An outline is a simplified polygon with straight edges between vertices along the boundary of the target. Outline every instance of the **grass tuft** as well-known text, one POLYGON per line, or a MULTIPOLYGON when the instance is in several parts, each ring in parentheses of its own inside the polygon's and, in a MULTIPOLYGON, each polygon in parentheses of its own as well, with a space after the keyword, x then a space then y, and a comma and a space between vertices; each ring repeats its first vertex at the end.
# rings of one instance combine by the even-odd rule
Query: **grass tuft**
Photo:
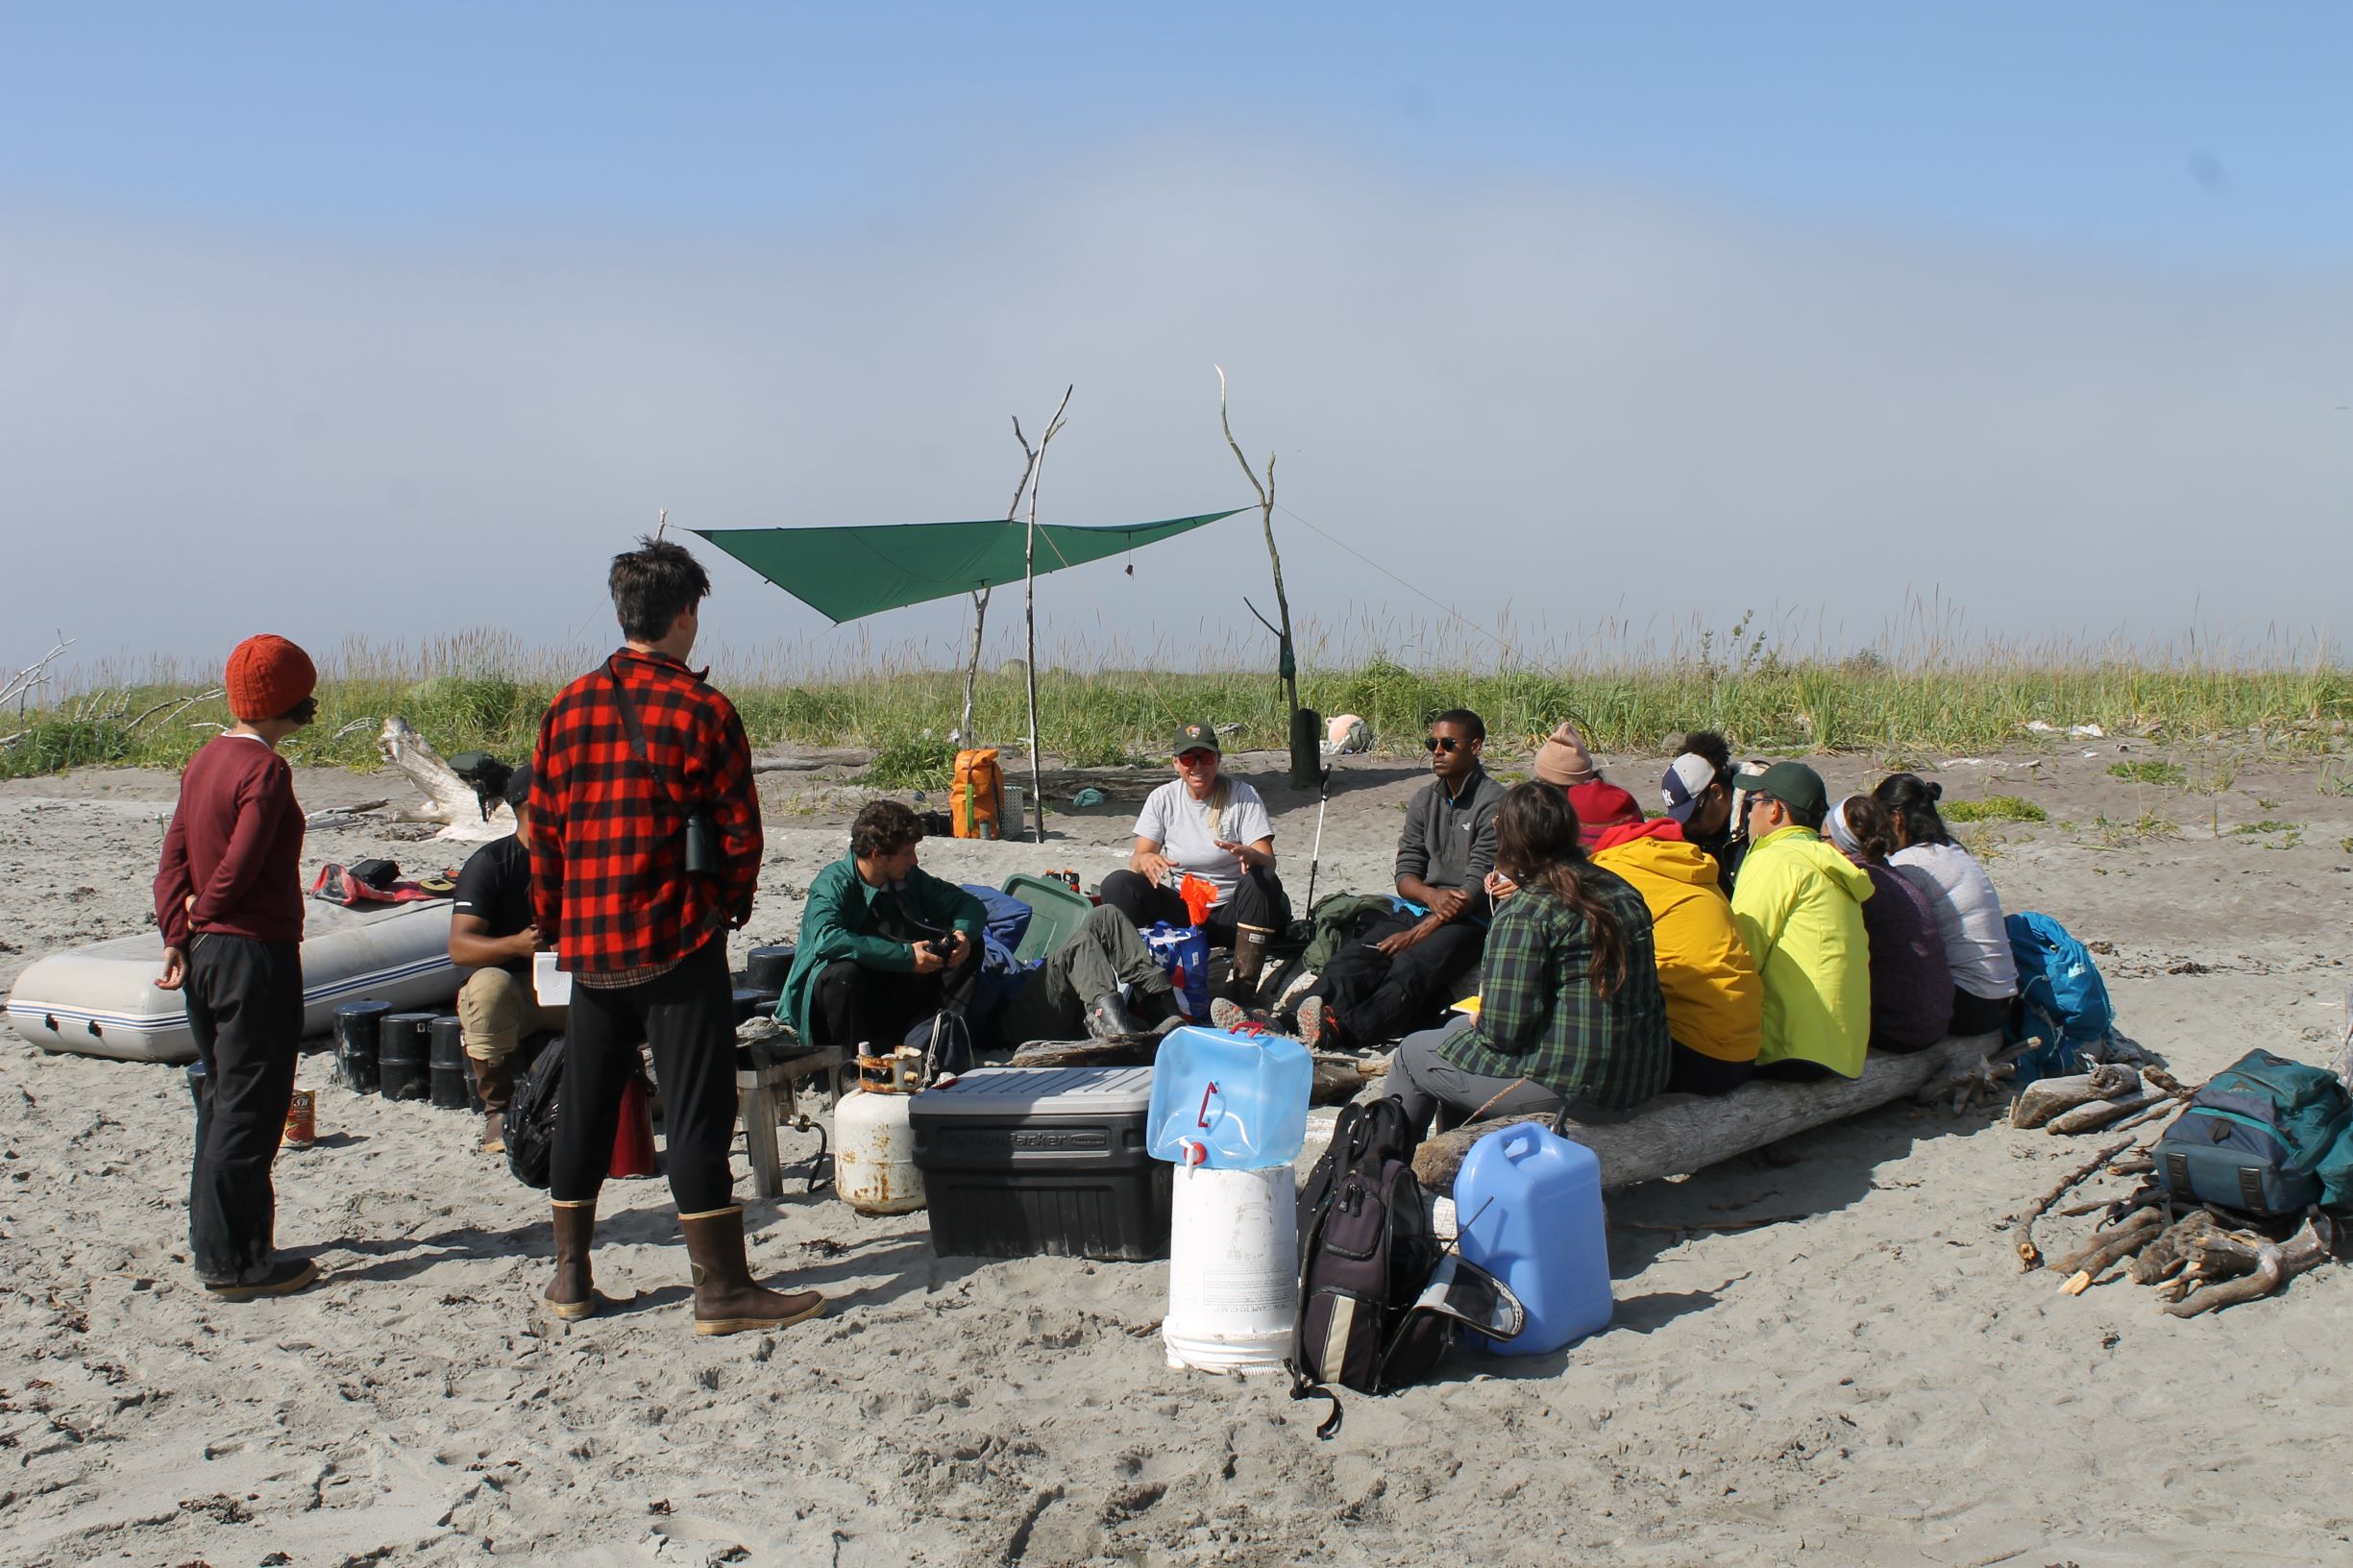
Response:
POLYGON ((2048 818, 2044 806, 2016 796, 1998 795, 1977 798, 1939 802, 1940 815, 1949 820, 1966 822, 2009 821, 2043 822, 2048 818))
POLYGON ((2111 776, 2143 784, 2165 786, 2180 786, 2186 782, 2186 771, 2179 765, 2171 762, 2152 760, 2135 760, 2115 762, 2106 771, 2111 776))

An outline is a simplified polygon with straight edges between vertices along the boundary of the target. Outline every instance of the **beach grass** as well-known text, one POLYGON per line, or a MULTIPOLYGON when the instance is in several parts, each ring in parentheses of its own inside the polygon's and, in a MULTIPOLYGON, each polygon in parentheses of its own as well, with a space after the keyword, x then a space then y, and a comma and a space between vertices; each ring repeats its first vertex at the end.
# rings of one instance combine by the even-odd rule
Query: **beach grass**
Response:
MULTIPOLYGON (((2353 716, 2353 673, 2319 657, 2206 659, 2178 649, 2141 653, 1993 645, 1788 660, 1752 636, 1686 638, 1664 649, 1625 645, 1502 655, 1438 640, 1410 625, 1347 641, 1311 630, 1302 636, 1301 699, 1324 715, 1362 716, 1383 753, 1411 753, 1435 712, 1464 706, 1484 717, 1494 752, 1519 756, 1563 719, 1578 724, 1597 753, 1663 754, 1687 728, 1720 730, 1742 755, 1859 752, 1891 769, 1995 748, 2056 749, 2074 743, 2025 726, 2089 724, 2204 755, 2191 787, 2224 789, 2244 757, 2342 751, 2353 716)), ((532 648, 487 630, 415 645, 351 642, 321 659, 320 719, 284 747, 298 764, 376 767, 375 735, 386 715, 398 712, 445 753, 480 748, 513 759, 528 752, 546 701, 596 653, 532 648)), ((872 749, 871 781, 889 787, 944 786, 957 742, 963 675, 938 649, 875 649, 861 642, 816 659, 795 648, 721 660, 712 676, 735 700, 755 747, 793 744, 872 749)), ((1288 730, 1280 686, 1266 668, 1198 668, 1204 636, 1181 669, 1164 649, 1156 661, 1042 667, 1038 676, 1042 748, 1074 767, 1160 758, 1178 725, 1198 718, 1218 725, 1228 749, 1284 749, 1288 730)), ((135 668, 99 666, 0 719, 0 777, 96 765, 177 767, 229 718, 210 674, 151 660, 135 668)), ((1026 747, 1024 674, 1010 664, 983 674, 976 690, 974 729, 981 743, 1014 752, 1026 747)), ((2128 777, 2171 784, 2177 764, 2128 765, 2128 777)))

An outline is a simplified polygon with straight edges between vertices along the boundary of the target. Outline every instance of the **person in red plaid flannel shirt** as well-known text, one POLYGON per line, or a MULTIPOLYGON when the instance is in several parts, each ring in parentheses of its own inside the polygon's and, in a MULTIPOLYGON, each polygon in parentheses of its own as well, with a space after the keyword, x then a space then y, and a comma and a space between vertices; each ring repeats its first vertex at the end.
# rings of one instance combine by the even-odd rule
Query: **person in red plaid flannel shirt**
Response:
POLYGON ((541 723, 530 795, 532 892, 538 926, 573 981, 562 1093, 550 1171, 556 1272, 544 1296, 552 1316, 576 1321, 599 1311, 590 1263, 598 1191, 609 1165, 624 1088, 639 1066, 638 1042, 650 1041, 663 1098, 670 1181, 688 1248, 699 1335, 775 1328, 821 1314, 826 1302, 814 1290, 779 1294, 752 1283, 729 1162, 737 1107, 732 1000, 724 933, 750 917, 764 842, 746 733, 731 702, 684 663, 699 634, 699 605, 711 590, 705 570, 679 545, 650 538, 613 561, 608 584, 626 645, 557 695, 541 723), (690 871, 685 845, 690 813, 708 820, 711 868, 690 871))

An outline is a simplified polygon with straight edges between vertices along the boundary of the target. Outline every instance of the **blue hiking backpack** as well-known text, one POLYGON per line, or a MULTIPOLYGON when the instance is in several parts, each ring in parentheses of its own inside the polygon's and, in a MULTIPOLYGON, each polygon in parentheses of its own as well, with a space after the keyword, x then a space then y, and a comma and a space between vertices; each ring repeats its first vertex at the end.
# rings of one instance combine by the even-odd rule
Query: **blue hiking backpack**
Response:
POLYGON ((2353 1100, 2335 1073, 2259 1050, 2250 1052, 2203 1086, 2154 1147, 2155 1177, 2178 1204, 2209 1203, 2260 1214, 2294 1214, 2315 1204, 2342 1205, 2347 1199, 2346 1139, 2353 1126, 2353 1100))
POLYGON ((2053 918, 2037 912, 2020 912, 2006 917, 2005 927, 2019 977, 2020 994, 2007 1033, 2010 1042, 2040 1035, 2044 1043, 2019 1057, 2014 1080, 2022 1087, 2040 1078, 2078 1072, 2081 1051, 2109 1039, 2116 1021, 2108 992, 2088 949, 2053 918))

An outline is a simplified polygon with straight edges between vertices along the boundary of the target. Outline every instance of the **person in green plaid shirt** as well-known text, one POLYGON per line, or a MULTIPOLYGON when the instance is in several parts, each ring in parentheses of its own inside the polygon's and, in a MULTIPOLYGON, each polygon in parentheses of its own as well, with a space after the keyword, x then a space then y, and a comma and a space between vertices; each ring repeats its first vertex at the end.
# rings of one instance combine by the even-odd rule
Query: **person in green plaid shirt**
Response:
POLYGON ((1532 781, 1509 789, 1498 810, 1496 869, 1487 883, 1500 907, 1487 937, 1480 1005, 1476 1017, 1410 1036, 1399 1045, 1390 1074, 1398 1097, 1416 1131, 1426 1131, 1441 1105, 1459 1122, 1499 1115, 1557 1111, 1564 1103, 1577 1120, 1610 1120, 1666 1089, 1671 1060, 1665 1007, 1656 977, 1651 915, 1632 886, 1588 859, 1581 846, 1578 818, 1559 788, 1532 781))

